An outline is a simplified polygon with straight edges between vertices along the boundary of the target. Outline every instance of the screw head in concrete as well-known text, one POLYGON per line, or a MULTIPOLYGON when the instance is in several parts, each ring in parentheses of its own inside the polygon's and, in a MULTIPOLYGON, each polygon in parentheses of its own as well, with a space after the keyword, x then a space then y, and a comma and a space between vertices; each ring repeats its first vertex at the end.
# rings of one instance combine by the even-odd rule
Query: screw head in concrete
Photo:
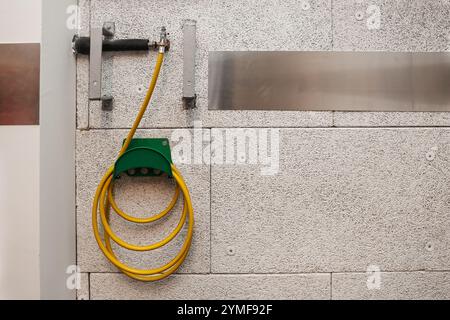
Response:
POLYGON ((310 3, 308 2, 310 1, 303 1, 302 5, 302 9, 305 11, 309 10, 311 7, 310 3))
POLYGON ((236 255, 235 254, 235 250, 234 247, 228 247, 226 251, 227 251, 227 255, 232 256, 236 255))
POLYGON ((104 36, 108 38, 112 38, 114 36, 115 30, 115 23, 113 22, 107 22, 103 24, 103 30, 104 36))
POLYGON ((363 20, 364 16, 364 13, 361 11, 357 11, 355 14, 355 16, 356 20, 360 21, 363 20))
POLYGON ((434 246, 432 242, 427 242, 425 248, 426 250, 430 252, 434 250, 434 246))

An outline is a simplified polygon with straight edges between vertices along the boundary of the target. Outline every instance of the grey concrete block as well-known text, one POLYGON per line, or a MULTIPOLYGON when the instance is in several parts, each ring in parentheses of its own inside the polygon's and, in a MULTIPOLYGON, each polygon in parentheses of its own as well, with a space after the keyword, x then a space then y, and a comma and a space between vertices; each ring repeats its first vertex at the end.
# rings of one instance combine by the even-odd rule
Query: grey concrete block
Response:
MULTIPOLYGON (((97 245, 92 233, 91 218, 91 207, 96 187, 106 169, 114 162, 127 130, 91 130, 77 132, 77 157, 76 161, 77 175, 77 214, 78 262, 83 272, 94 272, 117 271, 103 255, 97 245)), ((191 250, 180 272, 197 273, 210 272, 210 195, 209 181, 210 173, 208 165, 194 164, 183 164, 178 166, 183 175, 190 190, 194 208, 195 220, 195 231, 191 250)), ((116 200, 119 206, 128 213, 140 217, 153 215, 165 208, 172 197, 174 189, 174 182, 163 177, 159 178, 131 178, 124 175, 115 184, 116 200)), ((139 245, 150 244, 163 239, 174 229, 178 222, 181 214, 181 200, 168 217, 149 225, 136 225, 127 222, 117 215, 113 214, 111 218, 111 224, 114 231, 126 241, 139 245)), ((120 259, 133 266, 146 269, 158 267, 172 259, 178 252, 185 234, 186 227, 174 240, 162 248, 149 252, 133 252, 114 246, 115 251, 120 259)), ((172 147, 179 145, 178 139, 181 133, 190 134, 190 130, 138 130, 136 137, 167 137, 175 140, 171 142, 172 147)), ((210 153, 207 145, 204 153, 210 153)), ((208 134, 210 130, 198 131, 208 134)), ((172 149, 172 157, 176 155, 172 149)))
MULTIPOLYGON (((393 272, 391 273, 381 273, 379 290, 370 285, 370 291, 367 284, 368 276, 364 273, 356 273, 332 274, 332 299, 352 299, 365 300, 369 299, 382 300, 388 299, 391 300, 423 300, 450 299, 450 272, 393 272)), ((371 278, 368 283, 372 283, 371 278)))
MULTIPOLYGON (((160 27, 166 24, 172 41, 171 51, 167 55, 157 88, 149 112, 142 122, 143 127, 190 127, 194 119, 201 120, 206 127, 217 126, 221 127, 236 126, 288 126, 292 127, 315 126, 330 126, 332 118, 330 112, 264 112, 260 111, 232 112, 207 111, 207 94, 208 51, 216 50, 331 50, 331 1, 314 1, 304 0, 311 5, 305 7, 302 1, 291 0, 282 2, 270 0, 260 1, 253 0, 239 1, 208 1, 204 0, 191 2, 167 0, 161 1, 149 1, 135 0, 126 2, 116 1, 91 0, 91 20, 93 25, 99 26, 105 21, 116 21, 117 38, 128 38, 143 37, 154 39, 158 36, 160 27), (186 111, 182 109, 182 25, 184 19, 193 19, 198 21, 197 89, 198 99, 198 109, 194 111, 186 111), (152 19, 147 18, 150 12, 152 19)), ((116 54, 106 60, 105 68, 110 70, 106 82, 111 83, 111 92, 115 99, 114 111, 106 112, 91 102, 89 124, 93 128, 129 128, 141 102, 151 75, 156 56, 154 52, 148 54, 135 53, 129 54, 116 54)))
MULTIPOLYGON (((450 149, 449 144, 450 130, 446 129, 281 129, 279 173, 270 177, 261 175, 261 165, 213 165, 211 185, 212 195, 212 272, 217 273, 253 273, 365 271, 368 265, 378 265, 384 271, 409 270, 445 270, 450 260, 450 199, 448 194, 450 149)), ((215 137, 217 133, 213 128, 211 135, 215 137)))
POLYGON ((86 273, 81 273, 80 276, 80 287, 77 291, 77 300, 89 300, 90 298, 89 289, 90 291, 89 278, 90 274, 86 273))
POLYGON ((91 299, 164 299, 177 300, 184 299, 188 300, 195 299, 330 299, 330 274, 282 275, 176 275, 159 282, 151 283, 138 282, 119 274, 101 274, 93 273, 91 277, 91 299))
POLYGON ((339 127, 356 127, 360 126, 369 127, 385 127, 408 126, 450 126, 450 113, 446 112, 334 112, 334 126, 339 127))
POLYGON ((446 0, 441 1, 429 0, 414 1, 404 0, 397 1, 383 0, 353 0, 349 1, 333 1, 333 50, 374 50, 397 51, 448 51, 450 47, 450 23, 448 19, 450 12, 450 1, 446 0))

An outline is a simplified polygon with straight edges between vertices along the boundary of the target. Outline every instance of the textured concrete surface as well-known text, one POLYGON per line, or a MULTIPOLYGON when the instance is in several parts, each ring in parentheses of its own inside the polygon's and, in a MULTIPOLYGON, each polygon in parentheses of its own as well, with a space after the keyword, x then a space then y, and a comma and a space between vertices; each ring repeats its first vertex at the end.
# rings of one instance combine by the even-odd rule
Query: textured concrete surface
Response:
MULTIPOLYGON (((118 152, 122 141, 126 134, 126 130, 91 131, 79 131, 77 135, 77 207, 78 264, 83 272, 117 271, 114 267, 104 258, 92 234, 91 217, 92 201, 96 187, 106 169, 113 163, 118 152)), ((210 270, 209 254, 210 248, 210 228, 209 167, 198 165, 180 165, 179 167, 190 190, 191 196, 195 210, 195 232, 190 253, 180 271, 194 273, 204 273, 210 270)), ((157 178, 131 178, 123 175, 115 186, 117 204, 125 211, 138 217, 147 217, 163 210, 171 200, 174 189, 174 183, 165 177, 157 178)), ((151 244, 164 238, 177 226, 181 212, 182 201, 179 201, 168 218, 164 218, 159 222, 146 225, 138 225, 127 222, 114 213, 111 217, 111 228, 125 241, 139 245, 151 244)), ((127 263, 139 268, 156 268, 173 258, 181 247, 186 229, 183 229, 174 240, 162 248, 149 252, 137 252, 129 251, 114 245, 118 257, 127 263)), ((171 145, 172 149, 177 141, 180 130, 139 130, 136 137, 164 137, 176 139, 171 145)))
POLYGON ((81 273, 80 276, 80 286, 78 290, 77 291, 77 300, 89 300, 90 298, 90 292, 89 294, 90 289, 90 285, 89 280, 90 274, 86 273, 81 273))
POLYGON ((380 300, 391 299, 404 300, 417 299, 430 300, 443 299, 447 300, 450 299, 450 272, 403 272, 401 273, 394 272, 390 273, 380 273, 380 285, 379 289, 368 289, 367 282, 368 277, 365 273, 335 274, 332 275, 332 285, 333 299, 357 299, 362 300, 373 299, 380 300))
MULTIPOLYGON (((85 129, 89 128, 89 106, 88 93, 89 71, 89 57, 82 55, 76 55, 77 63, 77 93, 76 91, 77 99, 77 129, 85 129)), ((78 5, 79 6, 78 13, 79 36, 89 36, 90 14, 90 0, 79 0, 78 5)), ((94 102, 92 103, 98 106, 98 103, 94 102)))
POLYGON ((258 166, 239 166, 213 165, 211 186, 212 244, 212 271, 222 273, 254 273, 365 271, 368 265, 378 265, 384 270, 443 270, 448 268, 450 257, 450 197, 446 188, 450 182, 448 163, 450 156, 450 129, 280 129, 280 170, 277 176, 261 176, 258 166))
POLYGON ((177 275, 156 283, 137 283, 120 274, 104 274, 92 273, 91 278, 91 299, 168 299, 172 300, 187 299, 264 299, 330 299, 330 274, 286 275, 177 275))
MULTIPOLYGON (((152 104, 144 118, 139 135, 173 137, 172 147, 176 147, 178 137, 198 119, 205 128, 204 135, 224 133, 223 128, 280 128, 280 167, 277 175, 261 175, 262 164, 184 164, 179 166, 192 193, 196 217, 196 229, 191 253, 179 274, 158 283, 144 284, 129 279, 122 275, 103 258, 92 235, 90 210, 94 190, 102 174, 114 160, 126 131, 121 129, 130 127, 141 102, 155 62, 155 54, 125 53, 104 55, 104 92, 115 96, 115 106, 112 112, 102 111, 99 102, 88 102, 88 58, 79 55, 77 73, 77 211, 78 259, 85 280, 90 274, 90 288, 82 281, 81 297, 90 289, 92 299, 214 299, 281 298, 295 299, 422 299, 449 298, 450 232, 450 199, 448 188, 450 177, 450 127, 450 113, 207 111, 208 52, 215 50, 265 50, 450 51, 450 0, 397 1, 389 0, 352 0, 348 1, 282 0, 197 0, 193 1, 171 0, 80 0, 81 35, 89 35, 89 24, 100 27, 104 21, 115 21, 118 38, 157 38, 161 25, 167 25, 173 46, 166 59, 152 104), (182 24, 185 19, 197 20, 196 88, 199 108, 193 111, 182 110, 182 24), (377 266, 383 271, 380 290, 367 290, 367 266, 377 266)), ((169 201, 173 186, 165 178, 151 182, 123 177, 117 185, 118 204, 138 216, 161 208, 169 201)), ((146 244, 162 237, 176 222, 180 210, 175 210, 172 217, 148 228, 132 226, 116 218, 112 219, 113 228, 127 240, 146 244)), ((151 254, 135 253, 117 249, 118 255, 133 266, 152 267, 171 257, 180 244, 178 237, 172 245, 151 254)), ((205 143, 203 147, 206 154, 217 152, 205 143)))
POLYGON ((390 127, 413 126, 422 126, 420 127, 429 126, 431 127, 436 126, 450 126, 450 113, 446 112, 335 112, 333 124, 337 127, 390 127))

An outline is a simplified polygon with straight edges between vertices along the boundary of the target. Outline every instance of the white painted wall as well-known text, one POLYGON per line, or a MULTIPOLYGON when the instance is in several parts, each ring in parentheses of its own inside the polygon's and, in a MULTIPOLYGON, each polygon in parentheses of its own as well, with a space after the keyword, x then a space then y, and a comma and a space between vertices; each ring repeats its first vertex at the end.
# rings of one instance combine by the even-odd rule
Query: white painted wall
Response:
POLYGON ((0 299, 34 299, 39 297, 39 126, 0 126, 0 269, 0 299))
MULTIPOLYGON (((0 299, 38 299, 40 295, 39 252, 39 148, 40 130, 39 126, 0 126, 0 299)), ((0 0, 0 43, 39 43, 41 38, 41 0, 0 0)))
POLYGON ((19 43, 40 42, 41 36, 41 0, 0 0, 0 43, 19 43))

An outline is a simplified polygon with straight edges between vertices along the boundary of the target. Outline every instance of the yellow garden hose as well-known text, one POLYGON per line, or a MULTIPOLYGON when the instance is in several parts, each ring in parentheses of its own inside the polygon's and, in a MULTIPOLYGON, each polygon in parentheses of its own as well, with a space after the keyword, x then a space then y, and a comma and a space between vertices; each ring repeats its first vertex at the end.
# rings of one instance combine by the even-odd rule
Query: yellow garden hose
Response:
MULTIPOLYGON (((113 177, 114 165, 109 168, 106 172, 98 185, 93 202, 92 211, 92 222, 94 235, 99 247, 109 261, 125 274, 132 278, 143 281, 154 281, 162 279, 175 272, 185 259, 188 253, 192 240, 194 219, 193 214, 193 209, 188 189, 180 173, 173 163, 171 164, 172 174, 177 184, 174 195, 167 208, 158 214, 147 218, 138 218, 128 215, 119 208, 115 201, 113 196, 114 182, 113 177), (149 223, 160 219, 168 214, 176 204, 180 194, 180 190, 183 195, 184 200, 181 218, 176 228, 164 239, 156 243, 145 246, 138 246, 127 243, 118 237, 112 230, 109 224, 109 213, 111 208, 119 215, 130 222, 139 223, 149 223), (150 251, 161 247, 173 240, 181 230, 188 219, 188 228, 185 240, 179 252, 171 261, 159 268, 146 270, 134 268, 126 265, 119 260, 114 253, 111 244, 111 239, 120 246, 127 249, 135 251, 150 251), (104 241, 99 233, 98 216, 98 210, 100 213, 100 220, 104 230, 104 241)), ((154 71, 145 99, 120 151, 118 157, 124 154, 131 142, 152 97, 164 58, 164 47, 160 47, 154 71)))

